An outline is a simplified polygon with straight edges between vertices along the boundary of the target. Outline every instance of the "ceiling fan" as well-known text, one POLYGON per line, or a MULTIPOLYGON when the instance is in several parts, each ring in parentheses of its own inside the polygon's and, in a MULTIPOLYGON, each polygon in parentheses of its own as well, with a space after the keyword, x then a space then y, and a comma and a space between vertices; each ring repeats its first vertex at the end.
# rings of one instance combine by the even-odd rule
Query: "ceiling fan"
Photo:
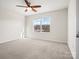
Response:
POLYGON ((32 9, 32 11, 36 12, 38 11, 34 9, 36 8, 40 8, 42 6, 40 5, 33 5, 32 7, 30 2, 27 1, 29 0, 24 0, 26 4, 26 6, 20 5, 15 5, 18 7, 22 7, 26 8, 25 10, 26 13, 28 10, 27 8, 30 8, 32 9))

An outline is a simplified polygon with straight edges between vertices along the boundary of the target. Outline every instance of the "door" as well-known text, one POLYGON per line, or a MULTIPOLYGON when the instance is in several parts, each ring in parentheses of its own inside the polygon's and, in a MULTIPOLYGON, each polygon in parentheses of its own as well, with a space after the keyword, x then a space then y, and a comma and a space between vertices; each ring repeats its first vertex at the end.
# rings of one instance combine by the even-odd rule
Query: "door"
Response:
POLYGON ((79 38, 77 38, 76 43, 76 59, 79 59, 79 38))
POLYGON ((76 0, 76 32, 77 30, 76 34, 77 32, 76 44, 76 59, 79 59, 79 0, 76 0))

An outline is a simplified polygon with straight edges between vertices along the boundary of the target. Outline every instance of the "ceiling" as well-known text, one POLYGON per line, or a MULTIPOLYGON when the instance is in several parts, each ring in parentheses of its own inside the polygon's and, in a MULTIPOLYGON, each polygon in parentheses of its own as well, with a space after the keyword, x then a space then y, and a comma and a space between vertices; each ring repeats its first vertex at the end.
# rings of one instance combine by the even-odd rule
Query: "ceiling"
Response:
POLYGON ((24 1, 25 0, 0 0, 0 6, 1 8, 5 8, 16 11, 17 12, 22 14, 26 14, 28 17, 28 15, 32 15, 40 13, 44 13, 45 12, 57 10, 65 8, 67 8, 69 3, 69 0, 27 0, 30 1, 32 5, 41 5, 43 7, 36 9, 38 12, 34 12, 30 10, 28 12, 24 12, 25 8, 17 7, 15 6, 18 5, 26 5, 24 1))

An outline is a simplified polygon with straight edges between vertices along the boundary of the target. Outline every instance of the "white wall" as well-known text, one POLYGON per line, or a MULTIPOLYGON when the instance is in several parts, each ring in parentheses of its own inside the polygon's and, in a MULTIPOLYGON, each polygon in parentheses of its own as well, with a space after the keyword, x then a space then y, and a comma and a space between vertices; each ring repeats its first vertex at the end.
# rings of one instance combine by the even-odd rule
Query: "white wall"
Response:
POLYGON ((21 38, 21 33, 23 33, 24 29, 24 15, 19 14, 13 10, 14 11, 4 8, 1 7, 0 10, 0 43, 7 42, 8 41, 15 40, 21 38))
POLYGON ((61 42, 65 42, 66 44, 67 40, 67 12, 68 14, 67 9, 63 9, 61 10, 53 11, 45 13, 35 15, 29 16, 26 17, 27 23, 26 24, 26 28, 27 34, 26 32, 27 36, 27 37, 39 39, 47 40, 61 42), (50 27, 51 25, 50 32, 46 33, 40 32, 41 33, 38 32, 34 32, 33 30, 33 26, 32 21, 39 18, 44 17, 46 16, 51 16, 51 23, 50 27))
POLYGON ((75 59, 76 55, 76 49, 75 45, 76 41, 76 0, 70 0, 70 2, 68 10, 68 44, 70 48, 72 55, 74 58, 75 59))

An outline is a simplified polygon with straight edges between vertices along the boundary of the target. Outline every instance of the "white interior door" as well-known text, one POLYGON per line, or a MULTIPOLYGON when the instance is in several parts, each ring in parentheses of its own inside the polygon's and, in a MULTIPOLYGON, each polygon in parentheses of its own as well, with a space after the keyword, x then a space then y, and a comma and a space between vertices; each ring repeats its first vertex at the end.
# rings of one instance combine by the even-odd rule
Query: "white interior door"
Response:
POLYGON ((76 27, 77 33, 76 46, 76 59, 79 59, 79 0, 76 0, 76 27))
POLYGON ((76 45, 76 59, 79 59, 79 38, 77 38, 76 45))

